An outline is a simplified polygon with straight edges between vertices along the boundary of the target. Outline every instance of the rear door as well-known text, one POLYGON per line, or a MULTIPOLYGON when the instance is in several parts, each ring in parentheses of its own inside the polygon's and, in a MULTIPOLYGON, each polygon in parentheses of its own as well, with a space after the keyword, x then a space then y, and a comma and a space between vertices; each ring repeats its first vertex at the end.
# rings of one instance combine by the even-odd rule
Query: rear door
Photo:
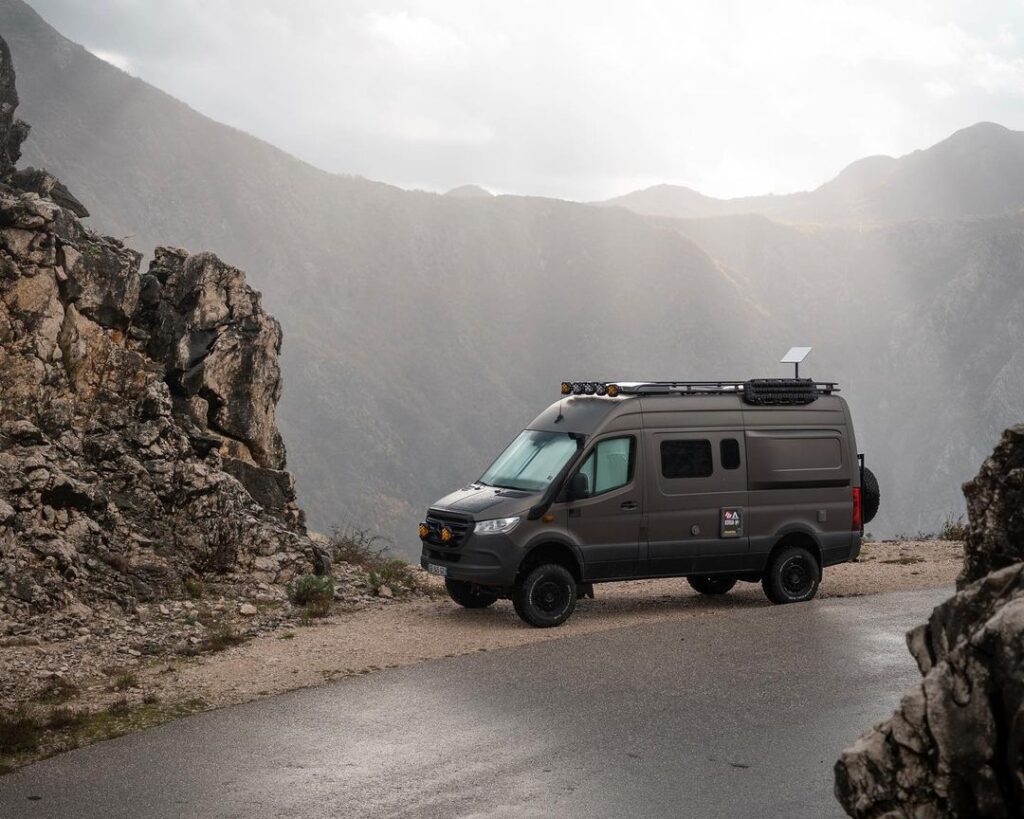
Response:
POLYGON ((749 547, 746 523, 747 494, 744 438, 742 430, 687 430, 682 432, 662 431, 645 433, 645 446, 647 461, 647 564, 644 573, 652 576, 742 570, 747 566, 749 547))
POLYGON ((640 474, 642 455, 636 434, 611 434, 595 441, 576 471, 587 475, 591 496, 567 503, 568 528, 577 536, 584 559, 584 577, 588 580, 614 579, 632 577, 637 574, 640 531, 643 513, 640 474))

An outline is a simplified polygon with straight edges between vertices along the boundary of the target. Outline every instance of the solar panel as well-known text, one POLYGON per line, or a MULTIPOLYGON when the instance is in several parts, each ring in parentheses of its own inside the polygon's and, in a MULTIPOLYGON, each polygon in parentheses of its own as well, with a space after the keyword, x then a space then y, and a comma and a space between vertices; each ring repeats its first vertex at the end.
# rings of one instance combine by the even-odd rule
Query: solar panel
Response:
POLYGON ((791 363, 798 364, 802 362, 812 350, 812 346, 795 346, 790 349, 780 361, 780 363, 791 363))

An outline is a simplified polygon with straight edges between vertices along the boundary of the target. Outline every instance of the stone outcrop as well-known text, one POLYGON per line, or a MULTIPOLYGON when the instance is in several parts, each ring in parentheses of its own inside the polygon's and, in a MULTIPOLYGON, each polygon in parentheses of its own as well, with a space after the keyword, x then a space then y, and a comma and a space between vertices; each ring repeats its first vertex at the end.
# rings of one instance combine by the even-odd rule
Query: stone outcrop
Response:
POLYGON ((185 580, 199 576, 276 584, 329 562, 305 532, 274 413, 281 389, 278 361, 282 332, 240 272, 210 255, 159 247, 147 274, 139 275, 140 255, 115 239, 94 234, 79 221, 87 210, 46 171, 13 169, 28 128, 13 116, 17 100, 9 51, 0 39, 0 624, 76 603, 104 601, 130 611, 137 602, 180 593, 185 580))
POLYGON ((850 816, 866 819, 927 819, 943 817, 1016 817, 1024 810, 1024 576, 1024 424, 1007 429, 991 457, 986 460, 977 477, 964 486, 970 521, 964 570, 958 580, 958 594, 935 609, 928 622, 908 633, 908 645, 923 675, 923 680, 906 694, 894 716, 859 738, 836 764, 836 795, 850 816))

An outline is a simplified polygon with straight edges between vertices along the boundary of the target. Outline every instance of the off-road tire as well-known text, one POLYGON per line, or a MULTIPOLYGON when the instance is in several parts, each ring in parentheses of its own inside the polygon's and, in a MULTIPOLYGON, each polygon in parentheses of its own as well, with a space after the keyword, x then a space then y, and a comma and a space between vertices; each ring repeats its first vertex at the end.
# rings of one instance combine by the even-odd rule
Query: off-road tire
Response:
POLYGON ((735 585, 737 581, 736 577, 728 575, 701 575, 697 576, 688 576, 687 581, 694 590, 703 595, 716 596, 725 594, 731 590, 735 585))
POLYGON ((780 550, 773 558, 766 570, 762 579, 762 587, 769 600, 775 604, 783 604, 809 601, 815 596, 821 579, 821 569, 815 557, 808 549, 798 546, 792 546, 780 550))
POLYGON ((497 595, 469 582, 446 578, 445 585, 448 595, 454 602, 467 609, 481 609, 490 606, 498 599, 497 595))
POLYGON ((861 475, 861 491, 863 522, 867 524, 875 517, 878 511, 880 503, 880 488, 877 479, 871 470, 867 467, 863 467, 861 475))
POLYGON ((568 569, 558 564, 543 564, 531 570, 515 587, 512 597, 514 607, 518 615, 531 626, 542 628, 557 626, 566 621, 574 610, 578 595, 577 583, 568 569))

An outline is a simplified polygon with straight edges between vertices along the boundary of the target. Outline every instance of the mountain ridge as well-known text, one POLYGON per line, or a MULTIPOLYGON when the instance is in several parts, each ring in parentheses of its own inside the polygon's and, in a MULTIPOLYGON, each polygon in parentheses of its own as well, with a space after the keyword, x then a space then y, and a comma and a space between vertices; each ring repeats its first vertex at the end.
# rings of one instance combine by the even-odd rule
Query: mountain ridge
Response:
POLYGON ((785 194, 756 195, 726 199, 710 197, 685 186, 659 185, 618 196, 597 204, 622 207, 647 215, 689 218, 751 214, 763 215, 783 222, 815 224, 902 221, 926 218, 951 218, 1001 215, 1024 207, 1024 171, 1011 172, 1009 181, 1005 173, 1024 161, 1024 132, 1013 131, 997 123, 982 121, 958 130, 932 146, 897 157, 882 155, 867 156, 849 163, 836 176, 812 190, 785 194), (978 159, 995 152, 995 161, 978 167, 978 159), (950 187, 959 195, 960 203, 949 203, 950 187), (993 199, 992 189, 1002 190, 1002 195, 993 199), (939 180, 926 185, 925 178, 939 180), (985 176, 971 176, 981 170, 985 176))
MULTIPOLYGON (((773 355, 799 342, 816 346, 809 374, 840 382, 853 408, 859 443, 882 482, 884 498, 875 533, 935 529, 963 503, 956 488, 1021 406, 1013 391, 1024 361, 1012 355, 1024 334, 1017 311, 1024 232, 1018 212, 989 216, 873 221, 854 211, 813 224, 760 214, 678 219, 540 197, 500 196, 472 198, 405 190, 359 178, 329 174, 192 111, 136 79, 129 87, 89 52, 64 48, 18 0, 0 0, 0 30, 10 34, 23 85, 23 109, 36 126, 26 160, 55 170, 93 213, 93 224, 144 249, 161 243, 208 248, 247 273, 285 329, 281 368, 286 388, 277 414, 301 500, 315 528, 346 524, 385 533, 407 557, 416 552, 415 525, 427 504, 482 472, 491 458, 553 398, 559 380, 616 378, 707 379, 783 374, 773 355), (893 386, 904 384, 936 407, 935 429, 923 430, 900 410, 893 386)), ((890 164, 909 161, 909 188, 929 204, 961 176, 931 175, 936 163, 875 157, 853 162, 833 197, 833 210, 890 177, 890 164)), ((995 125, 981 135, 994 141, 976 163, 990 176, 1005 135, 995 125)), ((969 169, 961 140, 939 151, 969 169)), ((894 199, 903 213, 915 212, 919 198, 894 199)), ((1017 191, 1013 167, 998 195, 1017 191)))

